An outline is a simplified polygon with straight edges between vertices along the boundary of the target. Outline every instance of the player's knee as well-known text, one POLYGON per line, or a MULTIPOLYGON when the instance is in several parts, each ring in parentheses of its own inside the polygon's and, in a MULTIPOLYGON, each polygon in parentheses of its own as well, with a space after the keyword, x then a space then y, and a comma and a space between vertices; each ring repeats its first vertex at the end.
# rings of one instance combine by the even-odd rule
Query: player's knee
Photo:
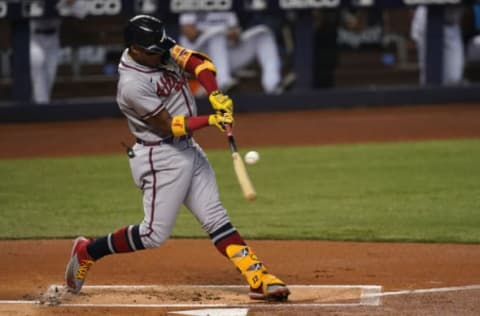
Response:
POLYGON ((39 68, 43 67, 47 59, 45 52, 40 49, 40 48, 36 46, 32 46, 30 49, 30 64, 32 68, 39 68))
POLYGON ((230 222, 229 216, 228 215, 223 207, 216 212, 209 213, 210 215, 202 219, 201 220, 201 224, 203 229, 209 234, 213 233, 214 232, 219 228, 230 222))
POLYGON ((206 48, 207 53, 211 56, 213 51, 217 50, 219 51, 226 50, 228 45, 228 43, 227 39, 224 34, 213 34, 208 38, 204 40, 206 48))
POLYGON ((273 33, 271 29, 268 26, 264 25, 256 25, 258 26, 254 26, 253 29, 260 34, 264 34, 273 35, 273 33))
POLYGON ((274 34, 272 30, 268 27, 264 25, 258 25, 253 27, 252 27, 245 32, 242 36, 243 36, 248 39, 249 38, 257 40, 261 40, 267 38, 273 38, 274 34))
MULTIPOLYGON (((147 233, 142 234, 141 239, 142 237, 142 242, 145 248, 155 248, 159 247, 168 240, 168 239, 170 235, 170 231, 153 226, 151 227, 146 227, 145 232, 147 233)), ((141 231, 143 231, 142 226, 140 230, 141 231)))

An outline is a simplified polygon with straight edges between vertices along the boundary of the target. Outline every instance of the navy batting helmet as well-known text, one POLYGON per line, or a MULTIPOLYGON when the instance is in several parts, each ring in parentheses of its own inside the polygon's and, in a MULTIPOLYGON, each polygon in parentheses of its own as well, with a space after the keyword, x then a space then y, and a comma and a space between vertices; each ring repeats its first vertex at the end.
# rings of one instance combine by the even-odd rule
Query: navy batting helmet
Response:
POLYGON ((143 48, 148 51, 161 54, 167 51, 175 45, 175 41, 166 35, 164 24, 162 21, 152 16, 146 15, 137 15, 129 20, 124 33, 126 47, 128 47, 135 44, 143 48))

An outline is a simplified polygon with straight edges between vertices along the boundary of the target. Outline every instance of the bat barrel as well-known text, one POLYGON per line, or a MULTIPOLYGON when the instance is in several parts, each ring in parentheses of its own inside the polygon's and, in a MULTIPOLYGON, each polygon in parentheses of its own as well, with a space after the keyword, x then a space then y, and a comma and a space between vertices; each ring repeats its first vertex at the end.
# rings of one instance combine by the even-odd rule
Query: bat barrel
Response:
POLYGON ((256 199, 256 192, 254 187, 250 179, 242 159, 238 152, 234 152, 232 155, 234 168, 237 178, 245 199, 252 201, 256 199))

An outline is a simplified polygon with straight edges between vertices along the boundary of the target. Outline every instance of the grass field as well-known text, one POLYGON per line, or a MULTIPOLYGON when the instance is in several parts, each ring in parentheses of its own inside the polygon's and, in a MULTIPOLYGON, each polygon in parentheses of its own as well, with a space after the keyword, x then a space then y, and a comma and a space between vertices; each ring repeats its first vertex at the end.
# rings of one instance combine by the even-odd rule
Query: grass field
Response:
MULTIPOLYGON (((256 148, 262 156, 258 165, 249 166, 249 172, 258 192, 258 199, 254 203, 243 201, 233 170, 229 151, 208 151, 209 158, 216 172, 222 199, 235 225, 247 239, 311 239, 334 240, 446 242, 480 243, 480 140, 444 141, 366 144, 308 147, 256 148)), ((143 216, 141 195, 132 182, 126 156, 85 157, 44 159, 0 160, 0 172, 3 180, 0 184, 0 238, 74 237, 80 234, 91 236, 103 235, 120 227, 140 222, 143 216)), ((207 237, 187 210, 182 210, 172 237, 207 237)))

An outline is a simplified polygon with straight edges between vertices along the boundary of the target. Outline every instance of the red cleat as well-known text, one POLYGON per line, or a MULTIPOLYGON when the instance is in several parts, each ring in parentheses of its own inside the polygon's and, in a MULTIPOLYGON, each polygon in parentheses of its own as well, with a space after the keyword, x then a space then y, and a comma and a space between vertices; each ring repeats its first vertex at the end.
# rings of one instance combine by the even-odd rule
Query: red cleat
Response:
POLYGON ((65 273, 65 278, 67 289, 71 292, 75 294, 79 293, 83 285, 87 273, 95 261, 88 255, 86 248, 90 241, 90 240, 84 237, 79 237, 75 239, 72 249, 70 259, 67 265, 65 273))

